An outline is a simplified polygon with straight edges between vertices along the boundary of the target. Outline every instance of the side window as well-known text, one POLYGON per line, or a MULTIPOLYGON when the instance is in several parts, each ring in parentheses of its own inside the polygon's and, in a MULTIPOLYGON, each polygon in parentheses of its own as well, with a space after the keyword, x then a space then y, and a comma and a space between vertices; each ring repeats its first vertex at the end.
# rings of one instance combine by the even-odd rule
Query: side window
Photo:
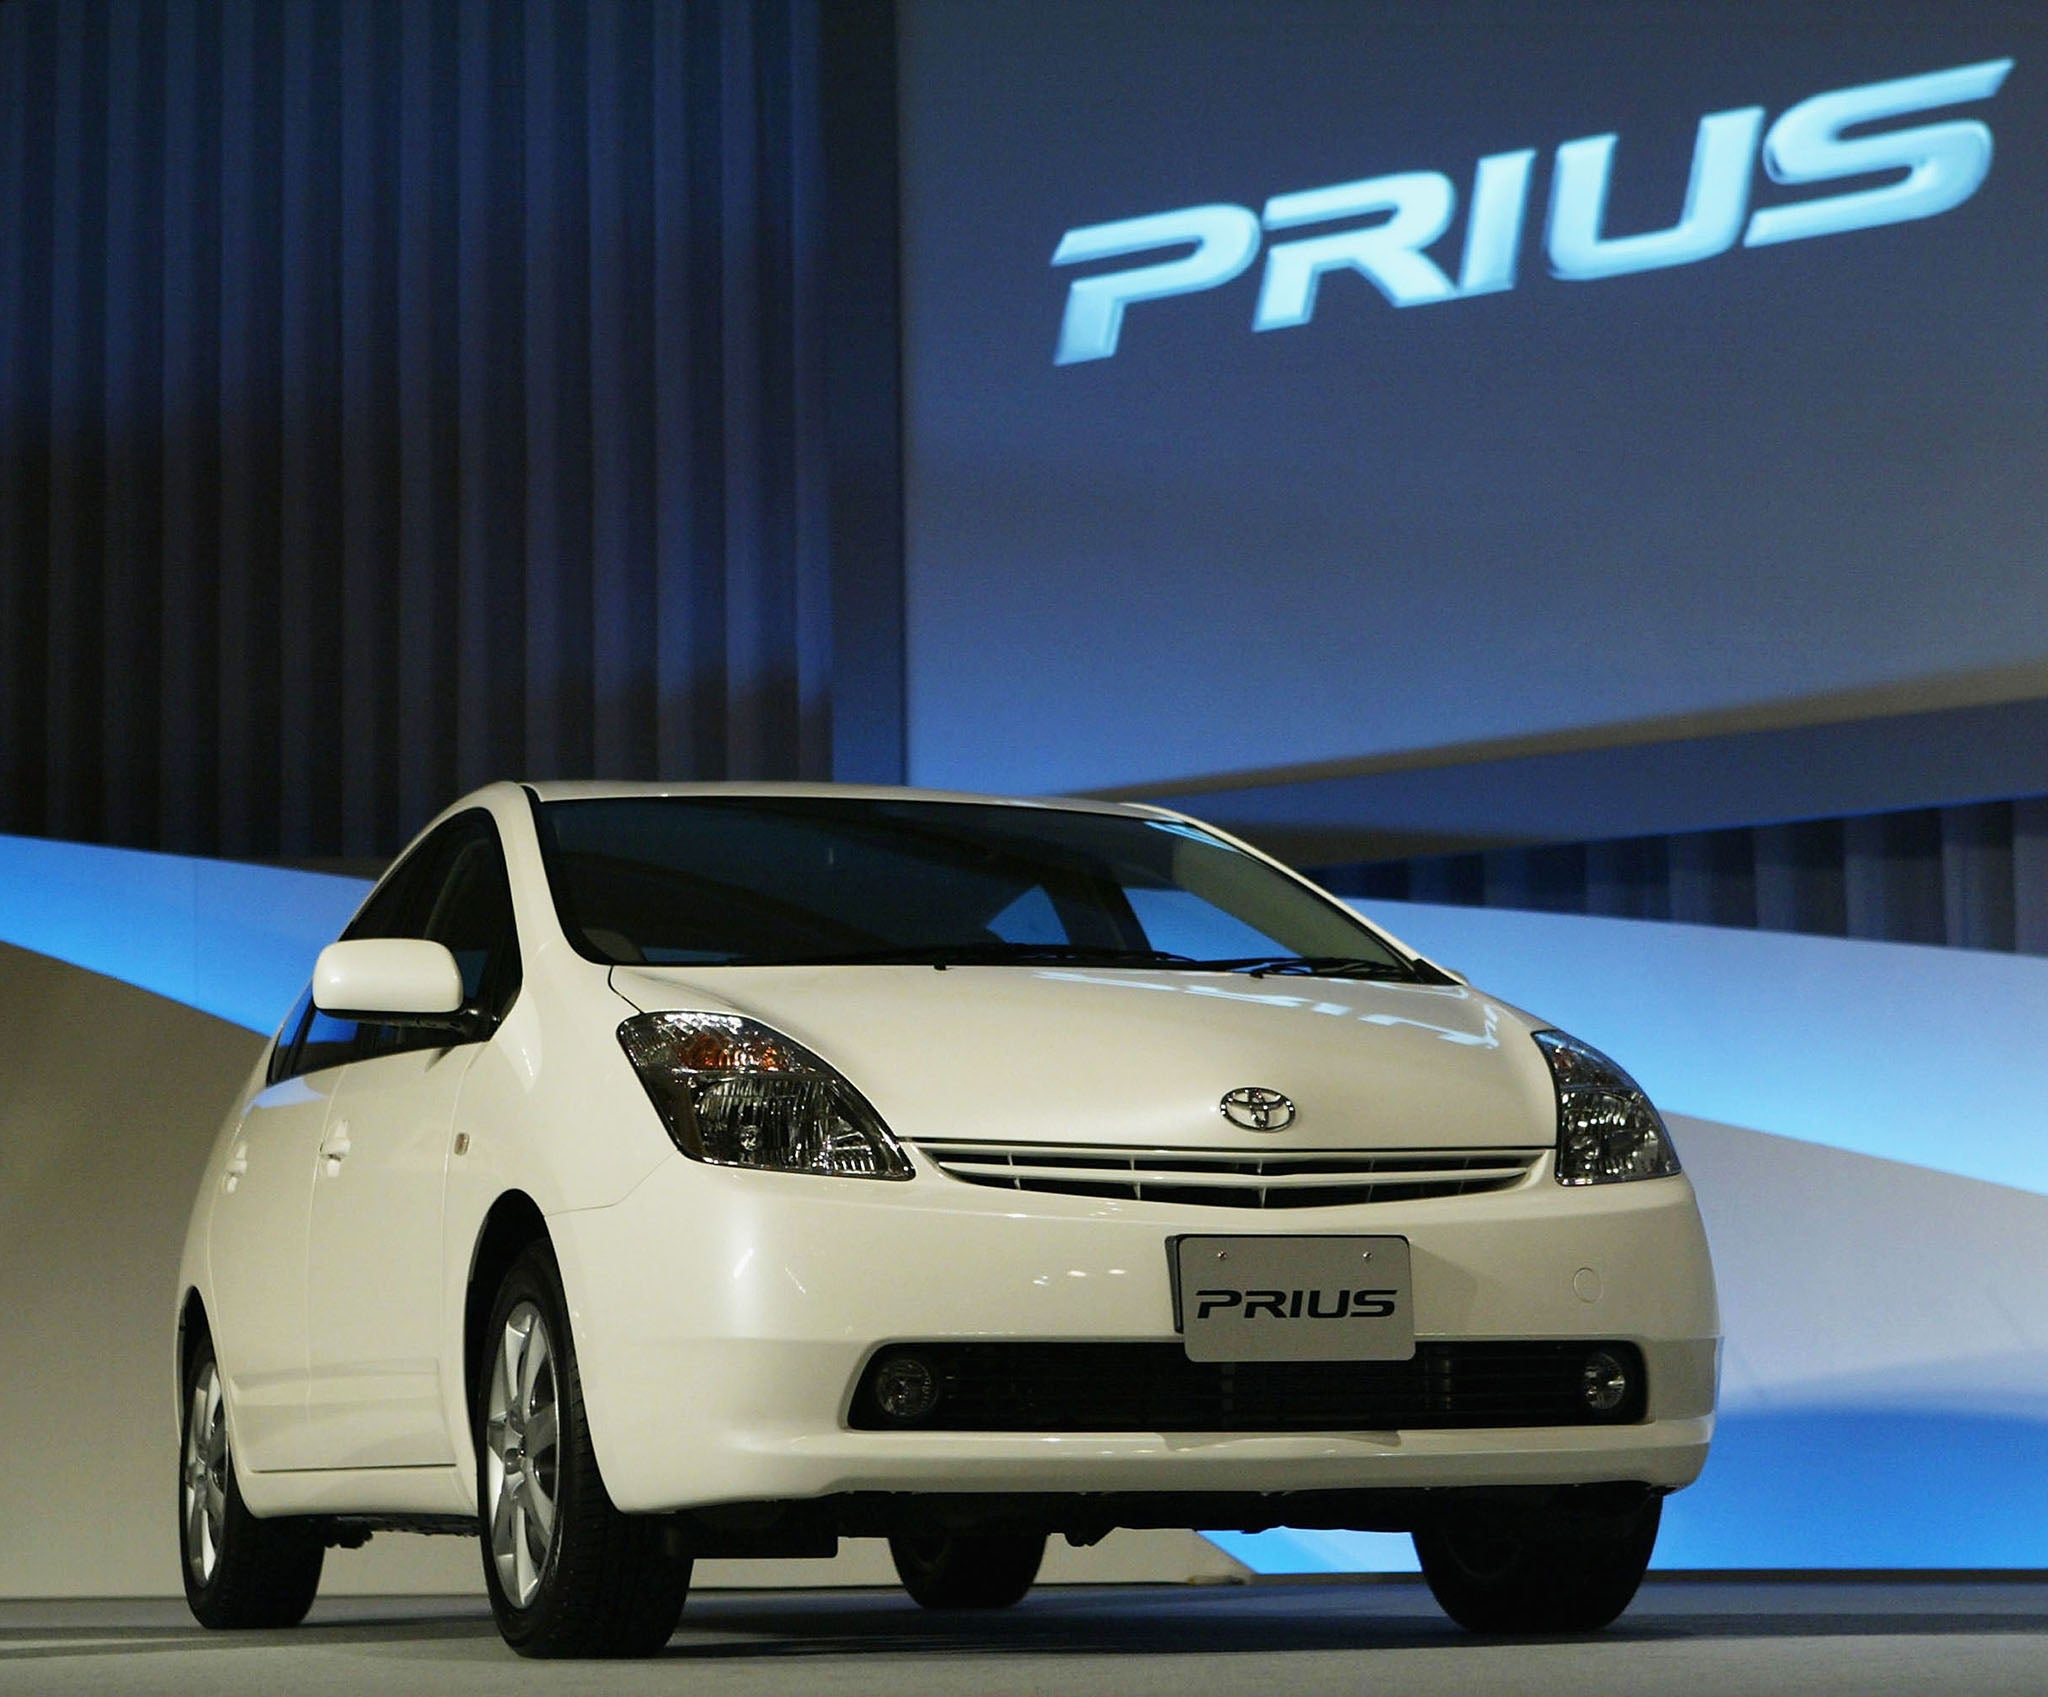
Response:
POLYGON ((460 818, 434 833, 388 874, 342 934, 343 939, 418 937, 450 850, 450 832, 464 822, 460 818))
POLYGON ((295 1052, 293 1073, 308 1073, 343 1064, 355 1057, 360 1038, 360 1028, 354 1022, 346 1021, 314 1008, 295 1052))
MULTIPOLYGON (((343 934, 343 939, 424 937, 448 945, 462 971, 466 995, 500 1018, 518 993, 520 969, 508 876, 496 826, 486 811, 473 810, 445 823, 387 875, 343 934)), ((335 1018, 312 1006, 310 986, 284 1024, 267 1073, 269 1083, 363 1058, 448 1045, 449 1034, 424 1028, 369 1026, 335 1018)))
MULTIPOLYGON (((520 968, 508 875, 496 826, 486 811, 474 810, 448 822, 416 852, 417 874, 393 892, 387 908, 374 901, 346 935, 419 937, 445 944, 462 972, 465 999, 481 1004, 496 1021, 509 1007, 519 988, 520 968)), ((450 1045, 449 1033, 421 1027, 363 1026, 356 1033, 354 1059, 450 1045)))
POLYGON ((266 1069, 266 1085, 274 1085, 302 1070, 293 1063, 311 1007, 311 987, 309 983, 280 1026, 266 1069))
MULTIPOLYGON (((342 934, 342 940, 416 937, 449 852, 450 823, 428 837, 387 874, 342 934)), ((407 1046, 420 1046, 427 1033, 344 1021, 315 1008, 303 1035, 293 1071, 308 1072, 407 1046)))
POLYGON ((503 850, 493 821, 479 814, 477 827, 456 847, 421 934, 450 948, 462 973, 466 1000, 480 1004, 494 1021, 505 1016, 522 982, 515 920, 503 850))
POLYGON ((356 1057, 362 1041, 362 1029, 354 1022, 339 1019, 312 1006, 310 984, 283 1025, 266 1072, 266 1083, 272 1085, 290 1078, 343 1064, 356 1057))

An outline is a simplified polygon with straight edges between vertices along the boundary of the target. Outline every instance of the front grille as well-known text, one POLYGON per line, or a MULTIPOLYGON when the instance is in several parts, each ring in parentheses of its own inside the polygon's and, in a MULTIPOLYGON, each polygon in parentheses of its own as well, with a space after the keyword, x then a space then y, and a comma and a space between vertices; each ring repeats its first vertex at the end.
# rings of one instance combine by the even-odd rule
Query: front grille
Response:
POLYGON ((1500 1190, 1523 1182, 1544 1151, 1531 1149, 1290 1151, 1270 1154, 1243 1151, 922 1140, 916 1146, 948 1175, 963 1182, 1020 1190, 1204 1206, 1269 1209, 1341 1206, 1455 1196, 1500 1190))
POLYGON ((914 1356, 930 1366, 942 1390, 936 1407, 914 1429, 1003 1432, 1288 1432, 1603 1425, 1641 1421, 1647 1403, 1641 1354, 1632 1346, 1613 1342, 1419 1342, 1413 1359, 1393 1362, 1193 1362, 1178 1343, 894 1343, 874 1352, 856 1390, 849 1423, 861 1430, 901 1429, 907 1424, 884 1415, 872 1391, 875 1367, 893 1357, 914 1356), (1603 1415, 1587 1408, 1583 1394, 1585 1362, 1595 1350, 1617 1358, 1627 1370, 1631 1389, 1617 1408, 1603 1415))

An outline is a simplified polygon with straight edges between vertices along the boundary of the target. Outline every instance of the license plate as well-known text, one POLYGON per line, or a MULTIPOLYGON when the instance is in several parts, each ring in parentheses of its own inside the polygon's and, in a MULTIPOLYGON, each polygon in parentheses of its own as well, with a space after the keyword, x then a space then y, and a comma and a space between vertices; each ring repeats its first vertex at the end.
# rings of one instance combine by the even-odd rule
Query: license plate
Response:
POLYGON ((1196 1361, 1335 1360, 1399 1360, 1411 1358, 1415 1349, 1409 1243, 1401 1237, 1187 1236, 1172 1242, 1178 1317, 1187 1356, 1196 1361))

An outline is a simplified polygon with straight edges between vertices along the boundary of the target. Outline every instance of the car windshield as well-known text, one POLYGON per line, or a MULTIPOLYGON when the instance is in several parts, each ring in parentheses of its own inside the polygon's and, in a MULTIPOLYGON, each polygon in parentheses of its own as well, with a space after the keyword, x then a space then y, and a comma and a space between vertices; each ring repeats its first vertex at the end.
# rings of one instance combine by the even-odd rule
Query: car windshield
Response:
POLYGON ((536 803, 540 839, 557 909, 570 943, 589 958, 611 964, 725 966, 853 963, 1122 965, 1404 979, 1426 976, 1344 908, 1210 833, 1180 821, 1036 806, 828 796, 683 796, 559 800, 536 803))

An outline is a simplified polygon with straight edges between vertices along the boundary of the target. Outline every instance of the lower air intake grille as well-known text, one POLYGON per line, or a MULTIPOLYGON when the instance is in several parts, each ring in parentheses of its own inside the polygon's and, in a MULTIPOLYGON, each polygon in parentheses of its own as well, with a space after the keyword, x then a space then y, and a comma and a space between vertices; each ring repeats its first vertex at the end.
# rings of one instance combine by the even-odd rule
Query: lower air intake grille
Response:
POLYGON ((875 1351, 856 1391, 849 1423, 856 1429, 1052 1432, 1264 1432, 1363 1431, 1626 1424, 1643 1419, 1647 1391, 1641 1355, 1621 1342, 1421 1342, 1412 1360, 1391 1362, 1193 1362, 1178 1343, 896 1343, 875 1351), (875 1367, 906 1355, 928 1363, 941 1390, 931 1414, 909 1423, 885 1415, 874 1397, 875 1367), (1586 1360, 1599 1350, 1626 1367, 1630 1388, 1616 1409, 1596 1414, 1584 1395, 1586 1360))
POLYGON ((953 1179, 1001 1188, 1201 1206, 1269 1209, 1341 1206, 1455 1196, 1501 1190, 1523 1182, 1544 1151, 1538 1149, 1436 1150, 1300 1150, 1270 1153, 1222 1149, 1161 1149, 920 1139, 916 1147, 953 1179))

